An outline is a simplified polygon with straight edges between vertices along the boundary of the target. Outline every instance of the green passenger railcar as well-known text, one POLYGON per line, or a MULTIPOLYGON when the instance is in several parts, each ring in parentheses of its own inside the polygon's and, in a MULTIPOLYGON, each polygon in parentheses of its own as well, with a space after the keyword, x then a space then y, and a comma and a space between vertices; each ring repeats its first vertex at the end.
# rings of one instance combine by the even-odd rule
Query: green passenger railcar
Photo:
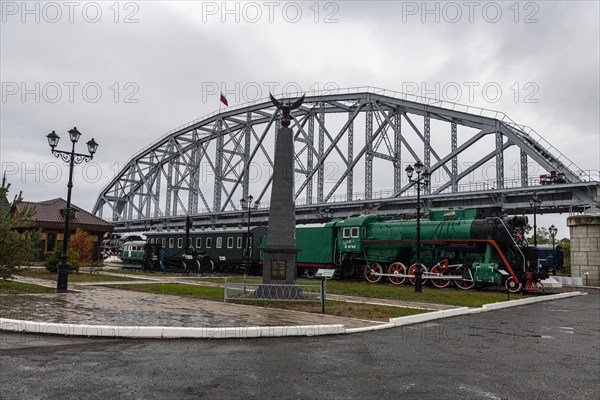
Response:
POLYGON ((196 270, 201 266, 205 267, 210 265, 210 269, 225 269, 246 267, 244 263, 249 262, 251 269, 256 270, 258 265, 260 237, 266 234, 266 228, 256 227, 250 229, 250 235, 247 229, 193 230, 189 232, 188 243, 185 245, 186 230, 158 231, 147 232, 147 249, 156 256, 154 261, 161 269, 170 268, 180 268, 188 269, 192 263, 196 270))
POLYGON ((145 241, 133 241, 124 243, 122 253, 122 260, 129 263, 142 263, 144 259, 144 251, 145 241))

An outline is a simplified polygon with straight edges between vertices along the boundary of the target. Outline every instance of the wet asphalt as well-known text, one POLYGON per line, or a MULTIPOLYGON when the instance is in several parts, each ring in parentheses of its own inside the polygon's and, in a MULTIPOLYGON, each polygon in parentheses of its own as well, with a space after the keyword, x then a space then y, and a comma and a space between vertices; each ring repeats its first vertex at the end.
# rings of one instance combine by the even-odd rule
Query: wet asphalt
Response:
POLYGON ((329 337, 280 338, 229 340, 150 340, 73 338, 0 332, 0 399, 106 399, 110 398, 145 399, 463 399, 600 399, 600 293, 587 295, 484 313, 475 314, 375 332, 329 337))

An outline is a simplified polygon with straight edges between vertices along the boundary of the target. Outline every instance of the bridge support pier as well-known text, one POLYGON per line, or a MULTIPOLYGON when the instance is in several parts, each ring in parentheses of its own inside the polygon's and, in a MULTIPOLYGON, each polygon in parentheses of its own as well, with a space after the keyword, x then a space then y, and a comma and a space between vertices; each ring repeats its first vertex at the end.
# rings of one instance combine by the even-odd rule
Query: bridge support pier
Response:
POLYGON ((581 277, 584 285, 596 286, 600 286, 600 213, 571 216, 567 220, 567 224, 570 228, 571 246, 571 277, 581 277))

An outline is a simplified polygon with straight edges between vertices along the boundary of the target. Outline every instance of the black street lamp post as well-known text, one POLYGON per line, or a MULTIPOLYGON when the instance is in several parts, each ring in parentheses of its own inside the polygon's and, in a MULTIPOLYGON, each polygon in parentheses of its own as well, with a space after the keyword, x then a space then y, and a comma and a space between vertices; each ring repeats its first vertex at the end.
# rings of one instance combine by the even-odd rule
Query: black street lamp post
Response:
POLYGON ((425 187, 429 184, 430 172, 423 170, 424 166, 419 160, 414 165, 414 167, 410 165, 405 169, 410 182, 417 184, 417 218, 416 235, 417 241, 415 269, 414 273, 415 277, 415 292, 421 292, 422 283, 421 256, 421 237, 420 214, 421 207, 420 200, 421 184, 425 187), (417 179, 413 181, 412 176, 415 171, 417 174, 417 179))
POLYGON ((555 238, 558 231, 558 229, 553 225, 551 225, 549 229, 549 232, 552 238, 552 245, 553 253, 554 255, 555 247, 555 238))
POLYGON ((530 197, 529 202, 531 207, 533 207, 534 225, 533 227, 534 231, 534 246, 537 246, 537 223, 536 219, 537 215, 537 209, 541 204, 542 201, 540 197, 535 193, 530 197))
POLYGON ((64 162, 69 163, 69 175, 67 199, 67 203, 63 218, 65 222, 63 235, 62 250, 59 262, 57 265, 58 272, 57 277, 57 286, 56 293, 66 293, 68 286, 68 252, 69 224, 71 217, 71 195, 73 184, 73 169, 74 165, 79 164, 85 161, 90 161, 97 150, 98 145, 93 138, 87 143, 89 155, 75 153, 75 145, 81 135, 76 127, 68 131, 70 139, 72 143, 72 148, 70 152, 55 150, 60 138, 54 131, 46 136, 52 152, 57 158, 61 158, 64 162))
POLYGON ((557 255, 555 249, 555 238, 558 231, 558 229, 553 225, 552 224, 548 230, 552 238, 552 258, 554 262, 553 274, 556 275, 557 271, 558 260, 557 255))
POLYGON ((256 210, 260 207, 260 202, 258 199, 253 206, 252 202, 254 198, 251 194, 246 198, 241 198, 240 202, 242 209, 246 209, 248 211, 248 215, 247 234, 245 246, 246 246, 246 250, 244 260, 244 278, 246 278, 251 262, 251 247, 252 245, 250 241, 251 215, 252 209, 256 210))

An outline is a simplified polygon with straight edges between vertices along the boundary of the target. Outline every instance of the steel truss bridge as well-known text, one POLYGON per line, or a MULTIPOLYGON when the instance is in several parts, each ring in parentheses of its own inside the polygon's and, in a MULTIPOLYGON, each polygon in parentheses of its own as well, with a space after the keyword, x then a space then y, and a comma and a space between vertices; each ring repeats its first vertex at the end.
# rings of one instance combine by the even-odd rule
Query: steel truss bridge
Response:
MULTIPOLYGON (((369 87, 331 91, 309 92, 303 105, 292 112, 295 149, 294 155, 296 214, 298 223, 321 222, 366 211, 391 216, 414 213, 416 208, 416 187, 406 178, 405 167, 419 160, 432 175, 431 184, 422 190, 421 199, 425 208, 501 207, 511 214, 531 213, 529 199, 536 192, 543 200, 538 212, 580 212, 595 206, 600 195, 600 185, 596 172, 584 172, 532 129, 517 124, 500 112, 369 87), (564 172, 565 182, 553 184, 540 183, 540 173, 564 172)), ((112 222, 118 230, 145 230, 156 224, 171 228, 184 226, 187 215, 192 217, 195 227, 236 226, 247 224, 247 211, 241 208, 239 200, 251 194, 262 203, 251 215, 253 224, 266 224, 268 220, 274 141, 279 124, 278 110, 267 99, 216 112, 173 130, 132 157, 114 179, 100 192, 93 213, 112 222)), ((302 94, 296 92, 282 97, 293 100, 302 94)))

